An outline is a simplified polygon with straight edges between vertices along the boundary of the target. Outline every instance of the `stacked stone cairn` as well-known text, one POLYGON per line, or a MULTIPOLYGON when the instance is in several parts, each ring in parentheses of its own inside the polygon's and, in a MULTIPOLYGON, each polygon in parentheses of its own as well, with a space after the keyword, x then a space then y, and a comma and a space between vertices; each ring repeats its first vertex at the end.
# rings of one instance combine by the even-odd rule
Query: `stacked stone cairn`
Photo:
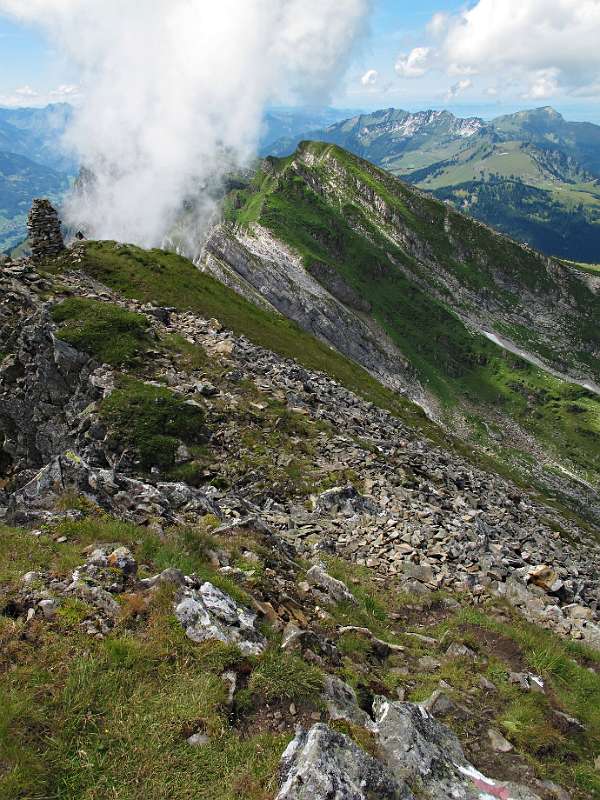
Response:
POLYGON ((40 263, 47 259, 58 256, 65 248, 63 237, 61 231, 61 222, 58 217, 57 211, 47 199, 34 199, 28 218, 28 229, 33 262, 40 263))

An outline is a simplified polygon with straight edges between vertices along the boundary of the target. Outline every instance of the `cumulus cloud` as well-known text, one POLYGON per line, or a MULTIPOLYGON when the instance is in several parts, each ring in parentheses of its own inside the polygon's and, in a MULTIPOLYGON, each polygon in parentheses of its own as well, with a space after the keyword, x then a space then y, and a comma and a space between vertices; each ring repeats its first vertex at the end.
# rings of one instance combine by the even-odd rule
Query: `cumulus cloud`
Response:
MULTIPOLYGON (((55 48, 67 56, 80 70, 83 98, 67 137, 83 162, 97 175, 93 191, 66 209, 69 221, 89 230, 92 236, 132 241, 145 245, 159 245, 178 217, 184 200, 197 196, 200 187, 211 187, 231 165, 243 164, 255 151, 265 104, 299 99, 311 102, 326 101, 328 93, 347 66, 355 42, 363 30, 370 0, 166 0, 127 2, 119 0, 0 0, 0 10, 26 22, 44 27, 55 48)), ((194 211, 197 227, 203 222, 194 211)), ((200 211, 205 218, 209 202, 200 211)))
POLYGON ((447 28, 450 17, 446 12, 436 12, 433 16, 428 24, 427 29, 433 36, 440 36, 447 28))
POLYGON ((410 53, 400 55, 395 65, 396 72, 403 78, 416 78, 421 77, 426 73, 429 68, 429 62, 431 53, 431 49, 427 47, 418 47, 413 49, 410 53))
POLYGON ((464 76, 501 74, 512 81, 520 82, 527 97, 546 98, 561 92, 578 94, 593 93, 600 83, 600 0, 478 0, 475 4, 451 15, 435 14, 428 27, 428 33, 433 39, 430 48, 418 47, 402 59, 409 64, 425 49, 429 51, 426 63, 421 62, 421 76, 429 69, 439 69, 450 75, 464 76))
POLYGON ((367 87, 374 86, 376 83, 378 78, 378 74, 377 70, 369 69, 361 78, 361 82, 362 86, 367 87))

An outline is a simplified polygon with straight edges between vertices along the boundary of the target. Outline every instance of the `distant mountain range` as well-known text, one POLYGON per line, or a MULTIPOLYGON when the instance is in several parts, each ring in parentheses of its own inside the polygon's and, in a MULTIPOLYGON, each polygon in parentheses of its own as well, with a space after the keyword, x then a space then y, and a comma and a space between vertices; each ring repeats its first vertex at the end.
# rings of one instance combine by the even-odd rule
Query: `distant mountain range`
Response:
POLYGON ((313 129, 321 129, 347 119, 359 112, 355 110, 313 107, 272 107, 267 110, 264 117, 259 145, 261 155, 268 155, 274 142, 284 139, 293 139, 298 136, 302 136, 305 131, 313 129))
POLYGON ((545 107, 500 117, 488 122, 476 117, 461 119, 446 111, 428 111, 413 113, 393 108, 356 116, 319 129, 281 138, 266 147, 272 155, 281 156, 292 153, 301 139, 319 140, 337 144, 490 224, 499 230, 546 253, 577 261, 600 262, 600 125, 569 122, 551 107, 545 107))
POLYGON ((36 108, 0 109, 0 252, 11 249, 20 243, 26 235, 26 217, 33 198, 37 196, 46 196, 53 200, 59 200, 67 189, 77 167, 75 160, 66 153, 61 144, 63 134, 72 113, 72 107, 67 104, 54 104, 41 109, 36 108))

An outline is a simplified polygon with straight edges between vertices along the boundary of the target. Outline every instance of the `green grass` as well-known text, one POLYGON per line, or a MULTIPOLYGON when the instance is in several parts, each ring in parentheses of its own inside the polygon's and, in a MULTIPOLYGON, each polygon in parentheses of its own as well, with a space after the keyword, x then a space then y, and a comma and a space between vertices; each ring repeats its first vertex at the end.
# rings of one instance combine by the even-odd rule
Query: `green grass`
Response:
MULTIPOLYGON (((111 635, 102 642, 79 633, 78 624, 87 614, 87 605, 75 599, 64 600, 53 623, 30 623, 25 634, 24 624, 0 615, 0 785, 1 800, 115 800, 139 800, 146 797, 211 800, 270 800, 276 791, 278 762, 290 735, 250 732, 243 737, 229 724, 225 686, 219 675, 244 661, 237 648, 210 641, 198 646, 189 641, 173 616, 173 590, 165 586, 151 595, 149 605, 131 606, 144 609, 143 621, 127 614, 127 595, 120 598, 124 614, 111 635), (211 738, 206 747, 192 748, 185 739, 199 729, 211 738)), ((181 566, 218 585, 241 602, 249 598, 209 567, 206 549, 214 544, 205 529, 176 529, 162 536, 103 516, 93 515, 80 520, 64 522, 52 532, 68 536, 66 543, 59 544, 50 536, 32 537, 28 531, 0 528, 0 607, 21 573, 33 569, 66 571, 83 562, 82 549, 92 543, 120 542, 132 548, 144 576, 167 566, 181 566)), ((288 668, 268 657, 262 667, 262 680, 271 679, 299 699, 320 686, 318 670, 293 660, 288 668)))
POLYGON ((100 413, 116 443, 134 448, 144 468, 149 470, 153 465, 166 469, 174 467, 177 448, 182 443, 191 445, 205 441, 204 414, 202 407, 189 404, 180 396, 170 390, 146 384, 124 376, 115 390, 101 404, 100 413))
POLYGON ((225 686, 218 674, 224 662, 212 654, 221 647, 192 648, 170 624, 167 610, 157 603, 149 618, 155 637, 146 641, 123 632, 101 643, 64 638, 63 642, 41 633, 41 653, 36 654, 31 646, 23 648, 20 665, 3 679, 1 692, 4 711, 0 725, 0 755, 4 768, 0 777, 0 797, 7 800, 44 797, 65 800, 134 800, 151 796, 159 798, 199 798, 203 800, 233 800, 241 795, 253 800, 266 800, 274 794, 278 762, 290 735, 258 734, 241 739, 229 726, 224 712, 225 686), (211 737, 206 747, 194 748, 185 739, 199 728, 211 737), (161 638, 155 628, 164 627, 161 638))
POLYGON ((318 700, 323 687, 324 680, 322 672, 316 667, 310 665, 298 656, 283 654, 279 648, 275 650, 269 650, 252 673, 248 686, 249 693, 256 698, 256 702, 294 702, 298 704, 315 704, 318 700))
POLYGON ((527 758, 543 777, 547 777, 563 785, 576 788, 580 797, 594 796, 600 792, 600 778, 594 770, 593 761, 600 747, 600 676, 597 671, 600 664, 600 654, 576 642, 561 639, 554 634, 527 622, 512 611, 510 621, 500 622, 484 610, 462 609, 449 627, 473 626, 473 638, 477 640, 476 629, 489 631, 511 640, 518 645, 526 668, 543 677, 547 687, 546 694, 525 694, 507 682, 508 667, 505 672, 497 668, 497 662, 492 661, 487 675, 499 688, 497 723, 504 733, 527 758), (550 700, 552 696, 554 705, 580 720, 585 727, 585 733, 566 737, 554 724, 550 700))
POLYGON ((105 363, 115 366, 131 365, 149 343, 148 320, 141 314, 130 312, 110 303, 83 298, 69 298, 53 308, 52 313, 53 320, 61 325, 57 333, 57 337, 105 363))

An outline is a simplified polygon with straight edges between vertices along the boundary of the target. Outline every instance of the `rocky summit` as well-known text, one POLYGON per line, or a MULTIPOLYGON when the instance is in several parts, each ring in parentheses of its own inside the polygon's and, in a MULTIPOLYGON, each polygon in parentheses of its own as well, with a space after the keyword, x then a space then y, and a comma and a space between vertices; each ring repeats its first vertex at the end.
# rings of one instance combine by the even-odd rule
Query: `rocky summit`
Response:
MULTIPOLYGON (((0 690, 4 712, 0 729, 0 797, 13 798, 203 798, 269 800, 562 800, 600 797, 600 545, 595 524, 539 485, 439 426, 395 387, 273 309, 272 303, 252 302, 182 257, 110 242, 79 242, 64 251, 2 264, 0 275, 0 690)), ((209 241, 214 270, 217 250, 233 240, 220 227, 209 241)), ((344 301, 356 310, 358 294, 344 301)))

